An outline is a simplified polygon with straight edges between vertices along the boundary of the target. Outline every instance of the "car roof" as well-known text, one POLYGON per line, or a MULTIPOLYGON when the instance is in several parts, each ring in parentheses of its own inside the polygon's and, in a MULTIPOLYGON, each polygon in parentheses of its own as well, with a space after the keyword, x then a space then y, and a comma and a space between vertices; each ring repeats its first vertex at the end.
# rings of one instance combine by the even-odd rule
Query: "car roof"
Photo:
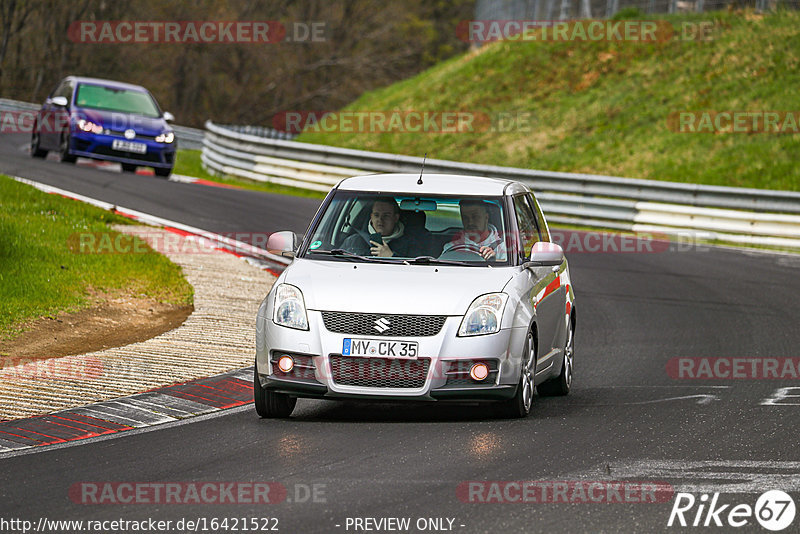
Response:
POLYGON ((418 184, 420 174, 372 174, 347 178, 338 183, 338 189, 349 191, 364 191, 381 193, 444 194, 486 196, 500 196, 506 194, 511 194, 529 190, 523 185, 511 180, 465 175, 443 174, 422 174, 422 184, 418 184))
POLYGON ((132 84, 111 80, 87 77, 69 76, 68 78, 79 84, 84 83, 104 86, 116 89, 123 89, 143 91, 147 91, 143 86, 132 84))

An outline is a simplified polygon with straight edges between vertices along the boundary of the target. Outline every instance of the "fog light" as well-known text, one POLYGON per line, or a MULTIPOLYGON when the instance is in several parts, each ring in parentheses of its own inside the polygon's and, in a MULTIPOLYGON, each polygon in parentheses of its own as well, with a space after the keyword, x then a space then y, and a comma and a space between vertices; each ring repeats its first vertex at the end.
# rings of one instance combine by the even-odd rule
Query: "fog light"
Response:
POLYGON ((475 363, 471 368, 469 373, 471 378, 474 380, 479 381, 486 379, 489 373, 489 370, 487 365, 483 363, 475 363))
POLYGON ((278 367, 282 372, 286 373, 290 372, 293 368, 294 364, 293 357, 286 355, 284 355, 279 358, 278 363, 278 367))

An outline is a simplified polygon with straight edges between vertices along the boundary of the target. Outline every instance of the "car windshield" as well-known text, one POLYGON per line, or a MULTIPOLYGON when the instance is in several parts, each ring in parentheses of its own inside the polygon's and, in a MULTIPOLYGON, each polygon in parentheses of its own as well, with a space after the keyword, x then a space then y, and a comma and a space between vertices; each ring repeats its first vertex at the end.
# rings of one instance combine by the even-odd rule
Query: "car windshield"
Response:
POLYGON ((332 261, 396 262, 405 263, 482 266, 507 265, 509 256, 506 241, 506 218, 501 197, 483 197, 370 193, 366 192, 336 191, 311 230, 301 256, 332 261))
POLYGON ((153 99, 149 93, 137 90, 113 88, 98 85, 86 84, 79 84, 76 99, 76 105, 80 107, 129 113, 155 118, 160 116, 160 112, 153 99))

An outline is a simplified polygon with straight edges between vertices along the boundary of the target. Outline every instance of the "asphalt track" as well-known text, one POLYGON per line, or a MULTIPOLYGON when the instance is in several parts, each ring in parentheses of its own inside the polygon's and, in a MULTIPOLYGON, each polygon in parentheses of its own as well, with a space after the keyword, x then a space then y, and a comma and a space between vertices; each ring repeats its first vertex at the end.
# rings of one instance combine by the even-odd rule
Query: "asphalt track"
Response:
MULTIPOLYGON (((674 247, 655 253, 568 253, 577 298, 576 383, 568 398, 536 398, 532 416, 524 420, 495 420, 488 410, 475 406, 375 404, 300 400, 291 420, 260 420, 248 406, 177 424, 0 459, 0 519, 51 520, 171 520, 190 519, 235 518, 276 518, 280 533, 398 531, 355 529, 354 518, 410 518, 414 533, 420 518, 448 518, 454 521, 425 531, 484 532, 578 532, 731 531, 731 527, 666 527, 675 498, 659 503, 466 503, 458 489, 467 481, 662 481, 677 491, 720 492, 719 503, 753 505, 764 490, 784 489, 800 504, 799 396, 764 404, 780 388, 800 386, 797 379, 688 380, 671 378, 667 363, 677 357, 797 358, 800 339, 800 257, 701 247, 674 247), (268 504, 81 504, 69 491, 81 482, 207 482, 277 482, 288 490, 286 501, 268 504), (316 499, 305 490, 316 487, 316 499)), ((302 232, 319 202, 313 200, 170 182, 158 178, 31 159, 23 149, 25 137, 4 134, 0 140, 0 171, 215 232, 270 232, 288 228, 302 232)), ((766 531, 751 517, 739 531, 766 531)), ((799 516, 784 532, 800 532, 799 516)), ((697 505, 685 517, 693 521, 697 505)))

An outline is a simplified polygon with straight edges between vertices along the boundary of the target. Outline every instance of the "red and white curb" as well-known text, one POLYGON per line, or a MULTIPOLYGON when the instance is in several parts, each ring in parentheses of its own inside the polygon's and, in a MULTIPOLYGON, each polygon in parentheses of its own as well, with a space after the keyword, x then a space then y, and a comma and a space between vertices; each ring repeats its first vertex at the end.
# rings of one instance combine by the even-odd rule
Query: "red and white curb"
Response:
POLYGON ((253 368, 249 367, 211 377, 168 386, 122 398, 23 419, 0 422, 0 456, 13 455, 35 448, 89 439, 182 420, 249 404, 253 401, 253 368))
MULTIPOLYGON (((0 422, 0 456, 24 453, 34 448, 90 439, 126 431, 175 422, 252 403, 252 367, 207 378, 198 379, 116 399, 33 417, 0 422)), ((280 270, 291 261, 255 246, 207 231, 88 197, 21 177, 13 177, 16 181, 30 185, 44 192, 84 202, 146 224, 161 226, 172 232, 199 236, 215 244, 222 251, 239 257, 252 258, 272 263, 280 270)))

